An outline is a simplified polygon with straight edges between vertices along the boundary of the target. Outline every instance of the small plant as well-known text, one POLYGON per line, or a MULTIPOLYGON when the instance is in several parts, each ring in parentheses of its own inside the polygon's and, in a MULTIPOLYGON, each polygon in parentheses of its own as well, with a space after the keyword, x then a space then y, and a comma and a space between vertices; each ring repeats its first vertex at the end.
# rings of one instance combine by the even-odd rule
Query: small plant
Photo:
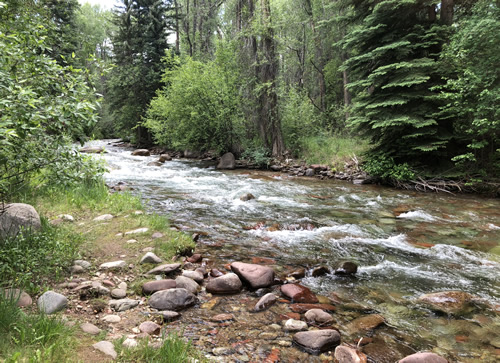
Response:
POLYGON ((371 175, 379 177, 386 180, 395 180, 401 182, 408 181, 415 178, 415 173, 410 167, 407 163, 400 164, 396 164, 392 158, 380 155, 370 158, 366 161, 363 167, 365 171, 371 175))
POLYGON ((266 167, 271 163, 271 158, 269 152, 265 147, 261 146, 254 146, 246 149, 242 154, 242 158, 248 160, 253 163, 259 167, 266 167))

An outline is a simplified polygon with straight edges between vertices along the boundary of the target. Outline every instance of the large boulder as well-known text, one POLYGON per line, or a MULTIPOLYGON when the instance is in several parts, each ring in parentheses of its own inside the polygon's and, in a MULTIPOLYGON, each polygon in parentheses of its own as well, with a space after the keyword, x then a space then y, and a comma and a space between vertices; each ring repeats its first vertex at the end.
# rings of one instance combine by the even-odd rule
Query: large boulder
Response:
POLYGON ((37 303, 40 311, 46 314, 52 314, 66 308, 68 300, 64 295, 57 293, 53 291, 48 291, 41 295, 38 299, 37 303))
POLYGON ((21 203, 13 203, 5 206, 5 208, 0 210, 0 237, 4 238, 10 236, 16 236, 22 229, 29 230, 39 230, 41 227, 41 223, 40 218, 33 206, 21 203))
POLYGON ((422 352, 420 353, 416 353, 406 357, 398 361, 400 362, 397 363, 447 363, 448 361, 444 358, 436 354, 428 352, 422 352))
POLYGON ((105 147, 101 147, 95 146, 97 147, 88 146, 86 147, 80 148, 79 151, 81 153, 94 153, 92 154, 100 153, 104 153, 106 152, 104 148, 105 147))
POLYGON ((319 354, 331 350, 340 344, 341 339, 338 330, 328 329, 324 330, 309 331, 296 333, 293 337, 294 343, 307 352, 313 354, 319 354))
POLYGON ((465 292, 459 291, 445 291, 441 292, 433 293, 423 295, 419 297, 417 301, 424 304, 428 306, 432 309, 446 314, 450 314, 454 315, 468 312, 472 308, 472 304, 475 298, 471 295, 465 292))
POLYGON ((253 264, 249 264, 240 262, 233 262, 231 265, 231 270, 237 274, 243 281, 251 286, 251 288, 255 289, 272 286, 274 282, 274 270, 270 267, 253 264))
POLYGON ((238 293, 242 288, 242 283, 237 274, 231 273, 227 274, 209 281, 206 287, 206 291, 210 293, 217 294, 231 294, 238 293))
POLYGON ((132 152, 132 155, 137 156, 150 156, 150 151, 147 149, 137 149, 132 152))
POLYGON ((217 169, 228 169, 230 170, 235 169, 236 162, 235 161, 235 156, 230 152, 228 152, 221 157, 219 162, 217 166, 217 169))
POLYGON ((176 288, 172 289, 159 291, 153 294, 150 298, 148 302, 151 307, 158 310, 171 310, 176 311, 181 310, 190 306, 194 305, 196 301, 195 295, 185 289, 181 288, 176 288))

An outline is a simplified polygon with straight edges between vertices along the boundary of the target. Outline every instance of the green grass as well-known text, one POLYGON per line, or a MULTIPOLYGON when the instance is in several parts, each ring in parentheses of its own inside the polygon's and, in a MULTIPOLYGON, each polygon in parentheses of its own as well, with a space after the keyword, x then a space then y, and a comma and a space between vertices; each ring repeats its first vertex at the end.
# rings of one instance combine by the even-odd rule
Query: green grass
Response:
POLYGON ((44 362, 67 361, 75 343, 72 328, 67 327, 62 319, 56 316, 49 316, 42 314, 26 314, 16 306, 17 300, 0 295, 0 361, 11 362, 44 362))
POLYGON ((328 165, 339 171, 343 170, 346 162, 350 161, 352 156, 355 154, 359 161, 360 155, 367 151, 369 146, 367 141, 355 137, 331 136, 326 135, 304 138, 301 142, 301 158, 305 160, 308 164, 317 164, 328 165))
POLYGON ((148 338, 140 341, 138 346, 134 348, 127 348, 122 345, 124 338, 119 340, 115 341, 115 349, 118 354, 118 361, 123 362, 140 362, 163 363, 169 363, 204 362, 208 361, 192 346, 191 342, 186 342, 179 334, 172 332, 163 337, 163 344, 158 348, 150 346, 148 338))

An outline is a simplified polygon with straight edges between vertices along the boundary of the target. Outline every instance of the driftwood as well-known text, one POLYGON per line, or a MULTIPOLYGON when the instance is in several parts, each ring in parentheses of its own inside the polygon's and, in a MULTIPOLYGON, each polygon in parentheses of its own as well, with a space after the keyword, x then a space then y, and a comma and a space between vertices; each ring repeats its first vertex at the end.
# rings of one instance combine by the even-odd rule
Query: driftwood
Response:
POLYGON ((472 184, 465 181, 460 181, 441 179, 434 178, 432 179, 424 179, 420 177, 418 179, 407 182, 392 181, 395 187, 408 190, 416 190, 422 192, 442 192, 450 194, 461 193, 469 193, 490 194, 494 196, 500 196, 500 183, 492 182, 484 182, 476 184, 472 184))

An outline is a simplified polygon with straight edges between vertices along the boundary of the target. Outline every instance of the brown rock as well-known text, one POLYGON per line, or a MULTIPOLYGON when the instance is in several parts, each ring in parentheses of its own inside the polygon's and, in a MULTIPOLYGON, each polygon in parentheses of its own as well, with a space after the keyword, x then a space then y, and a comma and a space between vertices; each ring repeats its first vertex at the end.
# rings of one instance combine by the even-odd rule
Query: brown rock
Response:
POLYGON ((446 313, 447 314, 458 314, 466 312, 471 307, 471 303, 474 299, 474 297, 467 293, 459 291, 443 291, 445 292, 440 292, 428 294, 423 295, 418 298, 418 302, 428 305, 431 309, 446 313))
POLYGON ((4 291, 0 290, 0 295, 1 297, 5 297, 7 299, 17 300, 17 306, 20 307, 26 307, 32 305, 33 302, 31 297, 25 292, 19 289, 5 289, 4 291))
POLYGON ((151 321, 147 321, 140 324, 139 329, 142 332, 151 335, 157 335, 160 333, 161 327, 161 326, 151 321))
POLYGON ((159 162, 163 163, 167 161, 171 161, 172 159, 172 157, 168 154, 161 154, 159 160, 159 162))
POLYGON ((336 310, 336 307, 332 305, 328 304, 303 304, 297 303, 299 304, 292 304, 291 303, 290 308, 293 312, 300 313, 304 313, 312 309, 320 309, 328 311, 332 311, 332 312, 336 310))
POLYGON ((80 325, 80 327, 82 330, 84 332, 91 335, 97 335, 102 331, 98 327, 93 324, 89 323, 84 323, 80 325))
POLYGON ((294 302, 305 303, 317 303, 318 299, 310 289, 301 285, 297 284, 287 284, 282 286, 281 287, 281 292, 290 299, 294 302))
POLYGON ((150 156, 150 151, 147 149, 138 149, 134 151, 133 150, 132 155, 139 156, 150 156))
POLYGON ((365 332, 365 331, 374 329, 385 322, 384 317, 378 314, 373 314, 354 319, 344 327, 350 334, 361 332, 365 332))
POLYGON ((174 288, 176 288, 176 284, 175 280, 167 279, 163 279, 165 280, 156 280, 147 282, 142 285, 142 288, 143 294, 148 295, 152 294, 158 291, 166 290, 174 288))
POLYGON ((320 309, 310 309, 312 310, 308 310, 305 314, 305 317, 308 322, 322 325, 331 323, 333 321, 333 317, 331 315, 324 311, 320 309))
POLYGON ((423 352, 421 353, 416 353, 406 357, 398 361, 400 362, 397 363, 448 363, 448 361, 444 358, 436 354, 428 352, 423 352))
POLYGON ((277 298, 273 293, 269 293, 265 295, 257 302, 257 303, 254 308, 254 311, 259 312, 264 310, 276 303, 277 299, 277 298))
POLYGON ((216 322, 222 322, 235 319, 233 318, 235 317, 231 314, 219 314, 210 318, 211 321, 216 322))
POLYGON ((222 272, 217 269, 214 268, 210 270, 210 276, 215 277, 219 277, 225 275, 222 272))
POLYGON ((335 350, 334 357, 338 363, 366 363, 367 359, 366 355, 360 352, 353 348, 346 346, 337 346, 335 350))
POLYGON ((306 272, 307 271, 303 268, 300 269, 292 272, 288 275, 296 279, 300 279, 305 277, 306 272))
POLYGON ((355 263, 347 261, 347 262, 342 263, 342 264, 339 268, 335 270, 335 275, 352 275, 356 273, 358 268, 358 267, 355 263))
POLYGON ((232 294, 237 293, 241 290, 242 286, 241 281, 237 275, 233 273, 229 273, 227 274, 216 278, 208 282, 206 286, 206 291, 210 293, 219 294, 232 294))
POLYGON ((332 329, 323 330, 309 331, 296 333, 293 337, 294 343, 307 352, 313 354, 317 354, 331 350, 340 344, 340 335, 338 331, 332 329))
POLYGON ((199 263, 201 262, 203 258, 201 254, 193 254, 192 256, 187 258, 186 261, 192 263, 199 263))
POLYGON ((254 289, 271 286, 274 281, 274 272, 272 268, 266 266, 262 266, 254 264, 250 264, 239 262, 235 262, 230 265, 232 271, 236 273, 242 280, 250 285, 254 289))
POLYGON ((313 277, 317 277, 325 275, 329 273, 330 273, 330 269, 328 267, 324 266, 321 266, 314 268, 311 273, 311 274, 313 277))

